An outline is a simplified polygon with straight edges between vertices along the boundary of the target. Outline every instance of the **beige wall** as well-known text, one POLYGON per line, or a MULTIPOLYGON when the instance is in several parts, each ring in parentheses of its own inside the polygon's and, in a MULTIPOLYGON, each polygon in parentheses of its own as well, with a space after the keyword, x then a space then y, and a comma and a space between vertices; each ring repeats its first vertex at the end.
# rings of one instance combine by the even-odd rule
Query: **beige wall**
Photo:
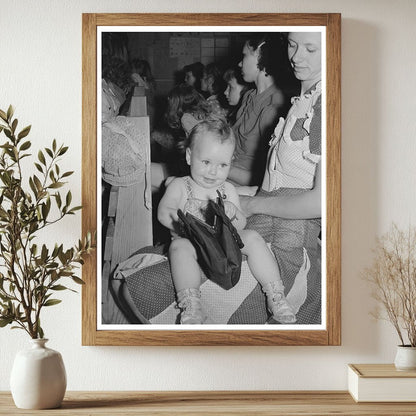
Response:
MULTIPOLYGON (((415 0, 257 0, 213 0, 209 2, 158 0, 151 1, 81 0, 63 1, 41 0, 0 0, 1 63, 0 68, 0 109, 13 103, 22 125, 33 124, 31 136, 35 149, 49 144, 53 137, 71 146, 63 165, 76 171, 70 183, 76 201, 80 199, 81 173, 81 12, 342 12, 342 341, 342 347, 204 347, 196 348, 174 347, 81 347, 81 300, 79 295, 65 293, 63 303, 46 311, 44 323, 51 346, 63 354, 68 374, 68 390, 112 390, 297 389, 346 389, 346 364, 352 362, 392 362, 397 340, 389 324, 373 321, 369 314, 373 304, 368 286, 359 279, 359 272, 369 261, 375 235, 386 230, 392 220, 404 225, 416 221, 415 163, 416 147, 416 49, 414 45, 416 6, 415 0)), ((22 332, 0 329, 0 390, 8 390, 8 379, 15 351, 26 346, 27 338, 22 332)), ((67 221, 64 227, 44 237, 52 242, 57 238, 69 245, 80 235, 80 215, 67 221)))

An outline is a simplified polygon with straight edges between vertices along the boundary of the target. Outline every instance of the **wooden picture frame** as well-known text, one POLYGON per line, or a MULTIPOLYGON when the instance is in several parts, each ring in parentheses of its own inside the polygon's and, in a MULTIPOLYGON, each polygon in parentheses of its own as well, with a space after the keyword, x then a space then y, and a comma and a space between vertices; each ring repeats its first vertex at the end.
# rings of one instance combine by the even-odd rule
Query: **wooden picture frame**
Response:
POLYGON ((100 167, 97 161, 97 27, 136 26, 185 27, 202 26, 271 27, 276 26, 323 27, 326 36, 326 119, 326 166, 324 179, 326 184, 326 219, 325 236, 321 239, 326 245, 325 265, 326 276, 322 299, 325 306, 325 318, 321 329, 281 329, 277 326, 265 328, 258 326, 252 329, 187 329, 142 329, 135 327, 126 329, 100 328, 97 318, 100 310, 98 290, 104 288, 102 297, 109 296, 104 283, 98 284, 101 275, 97 271, 97 254, 90 256, 83 265, 83 278, 86 283, 82 291, 82 345, 156 345, 166 346, 181 345, 191 346, 270 345, 341 345, 341 299, 340 288, 341 254, 340 234, 341 230, 341 169, 340 148, 341 124, 340 77, 341 59, 341 15, 336 13, 308 14, 154 14, 83 14, 82 63, 82 164, 83 168, 82 195, 83 214, 82 221, 82 232, 98 229, 97 212, 97 191, 100 181, 100 167))

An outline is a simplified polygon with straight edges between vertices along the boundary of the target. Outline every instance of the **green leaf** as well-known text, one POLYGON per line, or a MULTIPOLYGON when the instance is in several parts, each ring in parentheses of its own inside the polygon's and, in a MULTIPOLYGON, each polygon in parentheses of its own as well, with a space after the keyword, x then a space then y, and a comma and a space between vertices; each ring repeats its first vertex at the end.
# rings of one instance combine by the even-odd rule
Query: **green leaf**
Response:
POLYGON ((46 203, 45 203, 41 205, 42 214, 42 218, 46 221, 47 218, 50 210, 50 205, 49 205, 46 203))
POLYGON ((42 262, 45 262, 48 255, 48 250, 44 243, 42 246, 41 254, 41 258, 42 262))
POLYGON ((14 108, 10 105, 7 111, 7 121, 9 121, 10 122, 12 117, 13 117, 14 112, 14 108))
POLYGON ((61 197, 59 193, 57 193, 54 195, 55 197, 58 208, 61 208, 62 204, 62 202, 61 197))
POLYGON ((68 148, 69 147, 62 147, 59 152, 58 156, 61 156, 67 152, 68 148))
POLYGON ((39 227, 39 224, 36 222, 32 222, 31 224, 30 222, 29 230, 32 235, 35 231, 37 231, 39 227))
POLYGON ((46 166, 46 161, 43 153, 40 149, 38 153, 38 158, 41 163, 46 166))
POLYGON ((24 151, 30 148, 31 146, 31 142, 29 141, 27 141, 23 143, 20 147, 20 151, 24 151))
POLYGON ((40 327, 40 322, 38 325, 38 332, 39 338, 44 338, 44 332, 41 326, 40 327))
POLYGON ((46 153, 52 158, 53 158, 53 153, 51 149, 47 148, 45 148, 46 153))
POLYGON ((32 177, 30 177, 29 180, 29 185, 31 189, 35 196, 36 198, 38 193, 36 186, 35 185, 32 177))
POLYGON ((4 134, 5 134, 7 138, 12 139, 12 134, 10 130, 6 128, 4 130, 4 134))
POLYGON ((65 185, 63 182, 57 182, 53 183, 47 187, 53 189, 60 188, 65 185))
POLYGON ((0 110, 0 118, 4 120, 6 123, 7 121, 7 117, 6 113, 2 110, 0 110))
POLYGON ((71 204, 72 200, 72 196, 71 191, 68 191, 67 195, 66 196, 66 205, 67 207, 71 204))
POLYGON ((0 318, 0 327, 4 327, 11 323, 12 321, 13 323, 13 318, 11 317, 7 317, 9 318, 0 318))
POLYGON ((33 179, 34 183, 35 184, 38 191, 41 191, 42 189, 42 184, 38 177, 35 175, 33 175, 33 179))
POLYGON ((57 144, 56 143, 56 139, 53 139, 52 148, 54 153, 55 151, 56 153, 56 148, 57 144))
POLYGON ((76 283, 82 285, 86 284, 85 283, 83 280, 76 276, 72 276, 72 280, 76 283))
POLYGON ((67 177, 73 174, 75 172, 73 171, 67 171, 69 172, 66 172, 60 177, 63 178, 67 177))
POLYGON ((2 179, 3 184, 7 186, 10 185, 10 178, 7 173, 2 174, 4 175, 0 175, 1 181, 2 179))
MULTIPOLYGON (((7 148, 11 148, 14 147, 10 144, 6 142, 7 143, 5 143, 1 145, 0 144, 0 148, 7 149, 7 148)), ((6 127, 2 127, 5 129, 6 129, 6 127)))
POLYGON ((65 253, 61 251, 58 252, 58 257, 61 263, 64 264, 65 264, 67 259, 65 253))
POLYGON ((34 164, 38 171, 41 171, 39 172, 43 173, 43 169, 41 165, 39 163, 35 162, 34 164))
POLYGON ((54 258, 57 256, 58 250, 58 246, 56 242, 52 253, 51 255, 53 259, 54 258))
POLYGON ((65 286, 61 285, 55 285, 53 286, 49 289, 59 291, 65 290, 69 289, 65 286))
POLYGON ((17 135, 19 136, 17 136, 19 140, 27 136, 29 133, 31 129, 31 126, 30 125, 28 126, 21 130, 21 132, 17 135))
POLYGON ((49 306, 51 306, 56 305, 62 302, 62 300, 56 299, 49 299, 42 305, 46 307, 49 306))
POLYGON ((13 120, 11 127, 12 128, 12 132, 14 133, 18 124, 18 119, 14 119, 16 120, 13 120))
POLYGON ((59 254, 63 253, 63 244, 61 244, 58 248, 57 254, 59 257, 59 254))
POLYGON ((71 208, 70 212, 74 212, 82 209, 82 206, 76 206, 72 208, 71 208))

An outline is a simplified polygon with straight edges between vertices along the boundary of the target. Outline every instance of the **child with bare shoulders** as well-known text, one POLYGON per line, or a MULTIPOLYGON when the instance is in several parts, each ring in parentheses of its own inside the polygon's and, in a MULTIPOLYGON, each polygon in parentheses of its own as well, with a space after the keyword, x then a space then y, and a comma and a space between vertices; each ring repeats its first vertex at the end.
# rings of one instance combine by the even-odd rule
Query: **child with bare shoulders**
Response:
POLYGON ((203 324, 206 318, 201 307, 200 272, 195 249, 189 240, 178 233, 178 208, 204 219, 204 208, 208 200, 216 200, 218 190, 223 195, 225 212, 239 233, 244 245, 241 252, 246 255, 251 272, 261 285, 267 297, 268 308, 276 321, 286 324, 295 322, 296 318, 284 294, 284 288, 277 263, 262 237, 255 230, 244 230, 246 219, 241 209, 236 188, 230 183, 226 181, 235 149, 235 138, 232 130, 223 119, 209 119, 202 121, 193 128, 189 137, 189 144, 186 150, 186 160, 190 168, 190 176, 175 178, 169 184, 158 208, 158 219, 165 226, 171 230, 173 238, 169 251, 169 256, 173 280, 181 313, 181 324, 203 324))

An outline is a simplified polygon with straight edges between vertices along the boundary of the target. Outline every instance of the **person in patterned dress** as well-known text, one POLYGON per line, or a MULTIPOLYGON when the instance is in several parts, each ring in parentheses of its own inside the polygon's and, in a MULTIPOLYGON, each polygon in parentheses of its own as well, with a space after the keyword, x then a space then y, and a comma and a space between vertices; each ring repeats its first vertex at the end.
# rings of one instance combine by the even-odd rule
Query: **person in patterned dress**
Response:
POLYGON ((292 287, 300 292, 294 297, 301 299, 297 313, 297 324, 322 324, 321 309, 321 249, 320 245, 321 215, 321 32, 290 32, 288 36, 288 56, 296 78, 302 83, 300 96, 292 98, 292 105, 285 119, 280 118, 271 139, 264 178, 260 191, 254 196, 240 197, 242 209, 248 217, 247 228, 257 230, 267 242, 271 243, 272 249, 277 259, 286 291, 290 291, 292 287))

